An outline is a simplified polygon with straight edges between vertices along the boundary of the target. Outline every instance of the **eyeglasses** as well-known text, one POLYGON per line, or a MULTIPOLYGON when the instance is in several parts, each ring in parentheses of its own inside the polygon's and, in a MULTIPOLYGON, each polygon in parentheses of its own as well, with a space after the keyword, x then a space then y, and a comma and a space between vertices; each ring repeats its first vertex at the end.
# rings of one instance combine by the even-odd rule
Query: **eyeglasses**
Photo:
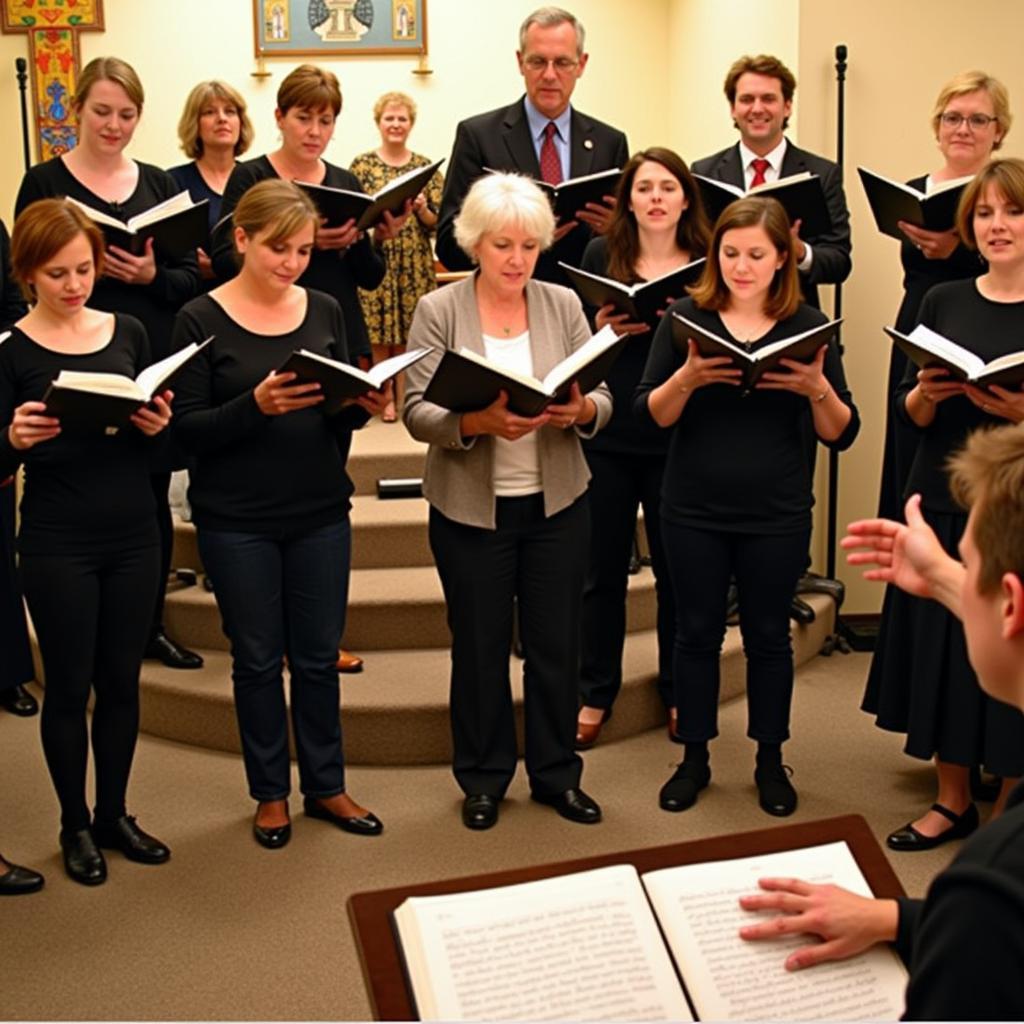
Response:
POLYGON ((941 115, 940 120, 943 126, 955 130, 959 128, 965 121, 972 131, 983 131, 993 122, 998 122, 998 117, 977 113, 965 116, 957 112, 946 112, 941 115))
POLYGON ((523 65, 530 71, 535 73, 544 72, 550 64, 557 73, 568 73, 579 67, 579 61, 566 57, 561 57, 554 59, 546 59, 537 55, 532 55, 523 58, 523 65))

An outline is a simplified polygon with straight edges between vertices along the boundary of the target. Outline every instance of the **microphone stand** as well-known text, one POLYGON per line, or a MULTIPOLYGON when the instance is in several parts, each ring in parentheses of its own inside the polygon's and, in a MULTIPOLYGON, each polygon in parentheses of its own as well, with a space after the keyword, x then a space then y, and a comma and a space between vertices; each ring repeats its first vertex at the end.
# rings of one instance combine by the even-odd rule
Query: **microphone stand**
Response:
POLYGON ((30 137, 28 120, 27 99, 27 62, 25 58, 19 56, 15 61, 17 82, 20 95, 20 109, 24 168, 27 173, 31 165, 30 137))

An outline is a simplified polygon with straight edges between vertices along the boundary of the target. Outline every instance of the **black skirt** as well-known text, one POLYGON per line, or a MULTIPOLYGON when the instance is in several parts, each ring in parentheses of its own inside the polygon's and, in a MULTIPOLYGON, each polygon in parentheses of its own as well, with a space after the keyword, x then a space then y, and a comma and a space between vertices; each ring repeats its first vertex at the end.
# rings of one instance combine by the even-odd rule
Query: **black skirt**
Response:
MULTIPOLYGON (((967 766, 980 765, 999 777, 1017 777, 1024 774, 1024 716, 1019 709, 992 699, 983 692, 968 661, 964 632, 959 620, 936 601, 913 597, 890 585, 885 595, 881 627, 861 709, 875 715, 878 727, 906 734, 905 753, 926 760, 936 756, 944 762, 967 766)), ((947 552, 955 556, 966 522, 966 516, 928 511, 925 515, 947 552)))
POLYGON ((14 484, 0 488, 0 689, 6 689, 31 681, 34 676, 24 605, 15 562, 15 509, 14 484))

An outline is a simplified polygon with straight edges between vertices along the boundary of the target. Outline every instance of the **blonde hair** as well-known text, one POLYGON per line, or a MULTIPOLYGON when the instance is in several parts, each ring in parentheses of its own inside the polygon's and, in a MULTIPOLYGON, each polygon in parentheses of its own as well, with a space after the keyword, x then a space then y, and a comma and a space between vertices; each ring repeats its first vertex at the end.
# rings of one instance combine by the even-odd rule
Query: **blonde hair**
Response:
POLYGON ((72 106, 76 114, 80 112, 91 88, 100 81, 110 81, 120 86, 141 115, 144 103, 144 92, 141 81, 133 67, 124 60, 114 57, 98 57, 89 61, 78 76, 72 106))
POLYGON ((973 70, 958 73, 942 87, 935 102, 931 119, 933 131, 938 138, 941 117, 947 105, 952 99, 978 91, 984 91, 990 96, 1000 135, 993 145, 993 150, 999 149, 1012 123, 1012 116, 1010 112, 1008 91, 1002 82, 982 71, 973 70))
POLYGON ((303 190, 291 182, 275 178, 259 182, 245 192, 233 212, 232 221, 234 227, 240 228, 249 239, 268 232, 267 243, 272 244, 282 242, 291 237, 308 223, 313 223, 315 237, 320 218, 316 206, 303 190))
POLYGON ((467 193, 454 223, 455 240, 466 254, 472 256, 483 235, 515 225, 537 239, 542 249, 548 248, 552 243, 555 226, 555 220, 550 203, 541 189, 529 177, 511 173, 490 173, 476 180, 467 193))
POLYGON ((373 115, 375 123, 379 124, 385 110, 389 106, 404 106, 408 112, 411 125, 415 124, 417 113, 417 106, 411 97, 401 91, 390 91, 380 96, 373 106, 373 115))
POLYGON ((248 150, 254 135, 253 127, 247 113, 247 105, 241 94, 228 83, 218 80, 199 82, 189 93, 177 129, 181 149, 191 159, 197 159, 203 155, 203 145, 199 131, 199 122, 204 107, 214 99, 224 101, 234 106, 238 112, 240 124, 239 137, 234 148, 235 157, 239 156, 248 150))
POLYGON ((49 198, 35 201, 25 208, 14 223, 11 241, 11 271, 26 298, 31 300, 35 295, 29 280, 37 270, 55 257, 58 252, 80 235, 84 235, 89 244, 97 277, 102 273, 105 243, 101 230, 79 207, 65 199, 49 198))
POLYGON ((313 111, 330 107, 336 118, 342 109, 342 95, 338 78, 331 72, 311 64, 304 64, 297 67, 283 79, 277 93, 277 110, 283 115, 291 108, 296 107, 313 111))
POLYGON ((1024 208, 1024 160, 1017 158, 1004 158, 991 161, 977 174, 964 191, 957 208, 956 228, 966 246, 972 249, 977 249, 977 241, 973 223, 975 209, 988 185, 994 185, 1006 199, 1024 208))

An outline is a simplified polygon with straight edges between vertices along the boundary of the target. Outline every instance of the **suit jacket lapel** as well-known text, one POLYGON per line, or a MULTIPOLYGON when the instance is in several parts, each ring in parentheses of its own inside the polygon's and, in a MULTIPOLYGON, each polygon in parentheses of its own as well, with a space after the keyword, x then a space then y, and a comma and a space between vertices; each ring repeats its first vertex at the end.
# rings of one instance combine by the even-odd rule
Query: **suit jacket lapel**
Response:
POLYGON ((804 156, 804 152, 790 143, 788 143, 785 150, 780 173, 780 177, 786 177, 805 172, 808 170, 804 156))
POLYGON ((517 170, 538 179, 541 175, 539 164, 531 136, 522 101, 508 107, 503 122, 503 140, 510 157, 511 164, 517 170))
POLYGON ((745 188, 745 180, 738 143, 725 152, 719 164, 719 180, 732 184, 742 189, 745 188))
POLYGON ((579 177, 592 173, 594 156, 593 124, 590 119, 578 113, 573 108, 571 112, 570 129, 570 177, 579 177))

